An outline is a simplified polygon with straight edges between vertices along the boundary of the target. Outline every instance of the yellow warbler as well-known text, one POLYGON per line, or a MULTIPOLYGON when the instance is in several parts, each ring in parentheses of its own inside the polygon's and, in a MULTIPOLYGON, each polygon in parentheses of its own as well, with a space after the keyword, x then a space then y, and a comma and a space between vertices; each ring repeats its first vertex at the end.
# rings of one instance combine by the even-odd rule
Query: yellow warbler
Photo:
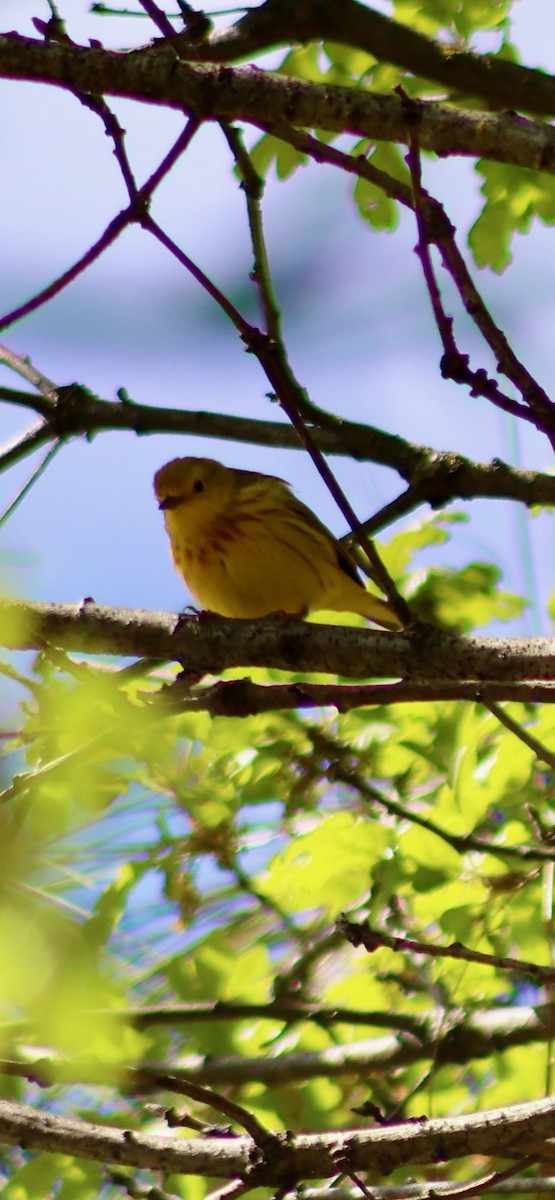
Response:
POLYGON ((362 615, 392 631, 403 626, 390 605, 365 589, 350 559, 336 539, 305 504, 299 501, 281 478, 250 471, 229 468, 211 459, 189 457, 172 459, 155 474, 154 488, 169 536, 174 565, 196 600, 205 608, 232 618, 255 618, 279 611, 302 616, 313 610, 348 611, 362 615))

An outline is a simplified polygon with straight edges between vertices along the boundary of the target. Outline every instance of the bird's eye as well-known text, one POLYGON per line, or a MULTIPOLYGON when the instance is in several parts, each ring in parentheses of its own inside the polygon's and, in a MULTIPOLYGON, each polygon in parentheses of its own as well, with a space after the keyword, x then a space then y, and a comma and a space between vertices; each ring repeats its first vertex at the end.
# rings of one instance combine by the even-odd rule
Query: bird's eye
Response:
POLYGON ((204 484, 202 480, 198 479, 193 483, 193 491, 196 493, 202 493, 204 490, 204 484))

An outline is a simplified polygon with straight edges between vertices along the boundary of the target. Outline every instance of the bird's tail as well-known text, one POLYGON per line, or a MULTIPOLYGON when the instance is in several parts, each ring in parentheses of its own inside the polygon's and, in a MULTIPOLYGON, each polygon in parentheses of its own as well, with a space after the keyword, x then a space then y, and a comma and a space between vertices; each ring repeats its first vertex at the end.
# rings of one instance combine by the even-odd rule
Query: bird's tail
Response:
POLYGON ((360 598, 360 606, 357 610, 359 614, 388 630, 394 632, 402 630, 404 627, 403 623, 397 615, 392 606, 386 601, 381 599, 372 592, 368 591, 364 591, 360 598))

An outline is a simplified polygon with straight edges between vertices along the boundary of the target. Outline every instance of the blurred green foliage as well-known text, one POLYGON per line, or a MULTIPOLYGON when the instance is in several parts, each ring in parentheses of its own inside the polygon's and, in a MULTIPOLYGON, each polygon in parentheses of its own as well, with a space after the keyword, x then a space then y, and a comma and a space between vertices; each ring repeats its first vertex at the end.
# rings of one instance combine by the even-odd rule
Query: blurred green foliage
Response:
MULTIPOLYGON (((386 1114, 473 1112, 487 1078, 487 1106, 541 1096, 547 1048, 525 1045, 470 1061, 435 1064, 432 1043, 391 1071, 381 1038, 395 1050, 398 1025, 423 1020, 440 1045, 453 1019, 520 1002, 527 980, 497 967, 380 948, 370 955, 347 944, 334 929, 341 910, 390 934, 445 945, 455 940, 481 952, 549 963, 551 950, 542 904, 550 873, 517 855, 537 842, 536 809, 544 822, 552 772, 481 704, 409 703, 350 712, 274 713, 243 719, 212 719, 204 712, 164 717, 149 701, 172 672, 135 680, 112 665, 46 651, 34 659, 20 710, 20 729, 4 740, 3 779, 16 767, 0 806, 2 1057, 21 1062, 21 1078, 2 1077, 3 1097, 27 1098, 38 1095, 22 1064, 48 1060, 40 1101, 71 1112, 139 1129, 158 1128, 144 1102, 125 1081, 128 1068, 166 1062, 195 1074, 200 1064, 226 1056, 243 1064, 244 1082, 232 1085, 232 1095, 272 1130, 341 1128, 353 1125, 353 1109, 370 1097, 386 1114), (303 1052, 316 1062, 323 1050, 367 1044, 368 1069, 297 1071, 294 1083, 264 1083, 264 1068, 247 1064, 303 1052), (216 1006, 200 1018, 142 1022, 132 1016, 147 1005, 174 1006, 181 1003, 216 1006), (266 1006, 240 1019, 217 1012, 225 1002, 266 1006), (279 1012, 279 1002, 307 1003, 314 1012, 293 1020, 279 1012), (482 838, 484 851, 460 849, 457 836, 482 838), (318 1009, 348 1009, 332 1023, 318 1020, 318 1009), (368 1012, 367 1024, 349 1019, 349 1009, 368 1012)), ((411 573, 411 556, 446 539, 457 518, 441 513, 400 534, 383 550, 413 604, 428 617, 457 629, 512 617, 523 603, 501 591, 498 572, 486 565, 411 573)), ((26 1200, 64 1181, 62 1195, 96 1196, 100 1180, 96 1166, 40 1154, 10 1168, 9 1197, 26 1200)), ((512 704, 511 717, 547 745, 553 744, 555 716, 512 704)), ((190 1196, 189 1184, 173 1177, 165 1183, 175 1195, 190 1196)), ((201 1121, 218 1117, 199 1104, 185 1103, 201 1121)), ((155 1100, 167 1107, 177 1099, 162 1088, 155 1100)), ((278 674, 259 671, 256 677, 270 685, 278 674)))
POLYGON ((484 180, 481 190, 487 201, 470 232, 470 244, 478 266, 489 266, 497 272, 502 272, 511 261, 510 245, 514 232, 527 233, 533 219, 537 218, 550 225, 555 223, 555 182, 553 177, 539 171, 526 170, 502 164, 482 161, 477 166, 477 170, 484 180))
MULTIPOLYGON (((128 1129, 167 1133, 167 1125, 133 1083, 133 1068, 184 1069, 192 1077, 220 1060, 222 1088, 272 1130, 330 1130, 356 1125, 353 1111, 370 1098, 386 1119, 477 1111, 544 1095, 552 1051, 546 1042, 484 1046, 477 1056, 450 1053, 449 1034, 456 1021, 510 1011, 541 999, 525 971, 382 946, 370 955, 344 941, 335 924, 342 911, 388 935, 445 946, 454 941, 487 955, 551 964, 553 885, 551 866, 528 855, 552 845, 553 768, 482 703, 440 702, 390 704, 340 714, 333 710, 212 719, 203 711, 171 715, 150 702, 176 672, 170 667, 132 678, 123 666, 44 648, 16 677, 11 661, 0 668, 19 690, 19 708, 7 718, 0 746, 0 962, 2 1095, 128 1129), (358 1049, 367 1055, 362 1067, 337 1060, 333 1072, 323 1052, 358 1049), (264 1066, 278 1059, 290 1070, 285 1082, 266 1078, 264 1066), (225 1003, 259 1006, 241 1015, 225 1012, 225 1003), (146 1019, 148 1005, 166 1012, 146 1019)), ((495 564, 471 561, 458 568, 412 567, 416 556, 445 544, 460 514, 433 515, 381 547, 387 566, 418 616, 458 634, 516 617, 528 601, 505 591, 495 564)), ((512 236, 527 231, 533 219, 555 221, 555 194, 552 178, 487 161, 479 164, 484 205, 469 234, 475 262, 501 272, 509 262, 512 236)), ((454 101, 433 83, 345 44, 302 45, 286 53, 279 71, 299 80, 389 93, 400 84, 411 97, 454 101)), ((75 1157, 5 1150, 1 1166, 7 1200, 79 1200, 123 1193, 126 1177, 75 1157)), ((394 19, 457 50, 473 49, 479 35, 495 40, 494 57, 517 58, 510 40, 510 0, 393 0, 394 19)), ((315 130, 324 145, 333 141, 398 181, 409 182, 402 149, 315 130)), ((252 151, 255 170, 287 180, 308 158, 275 136, 265 135, 252 151)), ((359 213, 376 231, 396 228, 398 207, 375 183, 359 178, 352 187, 359 213)), ((554 712, 514 703, 505 707, 513 722, 548 748, 554 745, 554 712)), ((162 1184, 172 1196, 202 1200, 211 1182, 170 1176, 162 1184)), ((218 1111, 179 1097, 179 1106, 197 1121, 217 1121, 218 1111)), ((433 1179, 461 1179, 469 1164, 437 1163, 433 1179)), ((158 1085, 154 1100, 163 1109, 177 1104, 171 1088, 158 1085)), ((283 676, 258 669, 252 676, 269 687, 283 676)), ((414 1172, 401 1169, 388 1182, 399 1185, 414 1172)))

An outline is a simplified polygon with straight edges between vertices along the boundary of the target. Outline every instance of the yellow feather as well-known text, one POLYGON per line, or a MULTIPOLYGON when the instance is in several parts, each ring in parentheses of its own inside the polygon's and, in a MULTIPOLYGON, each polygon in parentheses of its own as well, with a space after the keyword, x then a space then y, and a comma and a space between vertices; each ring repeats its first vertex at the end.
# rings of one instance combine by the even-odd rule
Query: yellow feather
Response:
POLYGON ((366 590, 340 543, 302 502, 293 495, 285 482, 277 477, 229 468, 213 460, 201 458, 177 458, 162 467, 155 476, 154 487, 169 537, 174 565, 196 600, 205 608, 231 618, 255 618, 279 611, 303 616, 312 611, 327 610, 357 613, 393 631, 403 627, 390 604, 366 590))

